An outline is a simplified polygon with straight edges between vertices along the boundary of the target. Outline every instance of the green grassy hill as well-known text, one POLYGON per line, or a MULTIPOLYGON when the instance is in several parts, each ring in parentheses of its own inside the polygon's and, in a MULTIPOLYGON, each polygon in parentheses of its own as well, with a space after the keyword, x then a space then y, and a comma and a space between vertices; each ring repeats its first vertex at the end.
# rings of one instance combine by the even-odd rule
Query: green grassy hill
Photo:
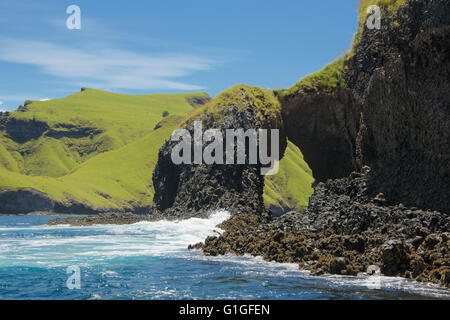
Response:
POLYGON ((308 205, 309 198, 313 192, 312 185, 314 179, 312 175, 312 171, 304 160, 300 149, 289 141, 284 155, 279 164, 279 170, 277 174, 272 176, 265 176, 264 196, 264 202, 266 207, 272 210, 276 209, 283 210, 289 209, 302 210, 308 205))
MULTIPOLYGON (((30 175, 59 177, 72 172, 80 164, 101 153, 122 147, 152 132, 155 126, 162 118, 162 111, 168 111, 170 115, 183 115, 193 109, 189 99, 194 97, 207 98, 206 94, 194 93, 190 94, 148 95, 137 96, 116 94, 92 89, 87 89, 66 98, 28 104, 24 112, 13 112, 6 127, 6 133, 0 134, 0 141, 16 162, 18 172, 30 175), (28 127, 37 127, 36 123, 44 126, 39 135, 33 134, 28 127)), ((12 161, 6 154, 2 162, 12 161)))
POLYGON ((79 202, 96 209, 125 209, 140 205, 150 204, 153 198, 152 173, 156 161, 159 148, 177 126, 179 121, 196 106, 209 100, 209 96, 205 93, 143 95, 139 96, 117 94, 91 89, 85 90, 65 98, 27 104, 26 107, 2 117, 0 121, 0 191, 17 190, 23 188, 32 188, 47 194, 53 199, 62 203, 79 202), (163 111, 170 113, 163 119, 163 111), (153 130, 158 123, 160 128, 153 130))

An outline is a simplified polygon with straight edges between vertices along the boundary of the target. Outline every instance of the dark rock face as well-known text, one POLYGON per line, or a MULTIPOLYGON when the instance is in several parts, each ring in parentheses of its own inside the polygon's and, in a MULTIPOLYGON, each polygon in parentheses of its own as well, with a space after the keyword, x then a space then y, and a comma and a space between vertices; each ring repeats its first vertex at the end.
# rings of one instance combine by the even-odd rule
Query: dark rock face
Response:
POLYGON ((33 120, 18 120, 14 118, 8 118, 4 126, 9 137, 16 142, 20 143, 24 143, 30 140, 39 138, 45 132, 49 129, 48 125, 44 122, 33 120))
POLYGON ((362 145, 363 157, 362 161, 372 167, 372 174, 369 182, 371 193, 384 192, 388 201, 424 208, 429 208, 450 213, 450 121, 450 11, 449 1, 411 1, 410 5, 399 10, 395 25, 393 21, 383 22, 387 26, 378 32, 366 32, 350 65, 348 80, 362 100, 361 110, 364 115, 364 122, 367 129, 362 145))
POLYGON ((100 134, 103 132, 97 128, 87 127, 78 127, 73 125, 67 124, 60 124, 60 125, 47 131, 45 136, 51 137, 56 139, 60 139, 65 137, 69 138, 73 138, 75 139, 88 137, 100 134))
POLYGON ((0 193, 0 213, 26 213, 36 211, 52 211, 55 205, 54 201, 44 194, 40 192, 33 189, 24 189, 16 191, 9 191, 0 193))
POLYGON ((107 211, 106 209, 94 209, 82 203, 75 202, 71 203, 63 203, 55 201, 43 193, 31 188, 26 188, 14 191, 8 191, 0 192, 0 213, 5 214, 24 214, 34 212, 49 212, 73 214, 95 214, 107 211))
POLYGON ((96 214, 109 211, 107 209, 97 208, 95 209, 83 203, 75 202, 65 203, 55 202, 52 212, 67 214, 96 214))
POLYGON ((425 228, 429 234, 438 231, 445 232, 450 230, 450 217, 435 211, 425 211, 415 208, 408 208, 403 205, 391 206, 382 201, 382 194, 372 199, 367 188, 370 172, 369 167, 363 167, 363 173, 353 173, 348 177, 340 179, 330 180, 325 183, 319 183, 310 199, 306 212, 302 215, 295 215, 296 219, 284 224, 284 217, 277 221, 279 227, 287 226, 292 229, 316 231, 322 231, 329 229, 338 234, 362 234, 371 228, 390 237, 399 237, 399 234, 404 234, 409 238, 421 233, 418 229, 425 228), (416 229, 419 224, 420 228, 416 229))
POLYGON ((282 101, 283 118, 288 139, 298 146, 304 155, 305 160, 311 168, 316 181, 323 181, 327 179, 344 177, 357 168, 354 158, 356 147, 355 138, 359 129, 359 115, 351 91, 345 88, 340 88, 332 93, 315 92, 292 96, 282 101))
POLYGON ((212 99, 208 96, 204 96, 206 97, 190 97, 186 98, 187 102, 192 106, 195 108, 199 107, 207 103, 212 99))
MULTIPOLYGON (((187 164, 176 165, 172 162, 171 155, 172 149, 178 142, 169 141, 160 149, 158 162, 153 173, 153 180, 155 188, 154 202, 159 210, 165 211, 172 216, 181 216, 191 212, 199 212, 226 208, 232 212, 250 211, 255 212, 264 212, 263 194, 264 178, 260 173, 261 164, 230 165, 212 164, 191 165, 187 164)), ((265 124, 256 116, 254 106, 249 104, 240 111, 235 105, 231 104, 221 111, 222 117, 216 121, 211 113, 206 113, 202 121, 203 131, 211 128, 220 129, 224 138, 226 129, 256 129, 263 128, 265 124)), ((186 128, 193 138, 194 127, 192 121, 186 128)), ((285 149, 285 144, 280 147, 285 149)))
POLYGON ((360 43, 356 46, 354 56, 348 61, 345 76, 348 88, 337 88, 331 93, 314 92, 289 96, 283 99, 283 116, 289 139, 299 146, 318 181, 345 176, 367 164, 372 169, 368 187, 373 196, 382 191, 389 203, 402 203, 412 206, 450 212, 450 94, 450 4, 447 0, 429 1, 411 1, 394 16, 384 15, 381 30, 364 30, 360 43))

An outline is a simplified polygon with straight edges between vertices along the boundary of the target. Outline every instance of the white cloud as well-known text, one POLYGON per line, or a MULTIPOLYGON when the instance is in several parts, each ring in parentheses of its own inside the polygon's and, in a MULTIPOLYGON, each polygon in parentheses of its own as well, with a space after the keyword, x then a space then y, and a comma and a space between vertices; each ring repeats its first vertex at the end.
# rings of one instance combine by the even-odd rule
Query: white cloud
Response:
POLYGON ((43 102, 44 101, 48 101, 51 99, 46 98, 44 99, 40 99, 39 101, 43 102))
POLYGON ((204 87, 179 81, 177 78, 189 75, 196 71, 204 71, 212 68, 213 61, 195 55, 177 54, 161 54, 145 55, 108 47, 85 49, 74 48, 48 42, 28 41, 6 38, 0 38, 0 60, 9 62, 33 65, 37 67, 46 74, 70 80, 75 84, 93 87, 101 89, 160 89, 193 90, 205 89, 204 87))
POLYGON ((2 103, 4 102, 0 101, 0 105, 4 104, 2 103))

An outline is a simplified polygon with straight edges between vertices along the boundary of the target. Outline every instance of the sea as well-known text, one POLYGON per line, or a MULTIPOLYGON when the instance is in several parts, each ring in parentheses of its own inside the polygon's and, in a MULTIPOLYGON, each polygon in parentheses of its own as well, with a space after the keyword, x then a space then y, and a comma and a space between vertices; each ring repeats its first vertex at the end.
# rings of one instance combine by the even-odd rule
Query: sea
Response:
POLYGON ((188 245, 203 241, 208 236, 223 232, 216 226, 230 216, 226 211, 217 211, 207 219, 193 218, 177 222, 172 221, 142 222, 130 225, 100 225, 85 227, 72 227, 67 225, 47 226, 46 222, 59 216, 12 216, 0 215, 0 299, 67 300, 110 299, 162 299, 166 300, 177 299, 286 299, 291 300, 322 299, 450 299, 450 290, 431 284, 420 283, 400 278, 360 275, 356 277, 332 276, 312 276, 308 271, 300 270, 296 264, 285 264, 263 261, 261 257, 227 255, 216 257, 206 257, 198 250, 187 250, 188 245))

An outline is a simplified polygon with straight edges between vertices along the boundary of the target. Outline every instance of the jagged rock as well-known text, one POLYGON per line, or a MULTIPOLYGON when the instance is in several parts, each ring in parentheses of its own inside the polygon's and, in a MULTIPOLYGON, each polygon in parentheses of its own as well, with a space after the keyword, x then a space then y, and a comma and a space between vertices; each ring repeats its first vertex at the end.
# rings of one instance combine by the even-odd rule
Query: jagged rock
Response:
POLYGON ((401 240, 396 239, 394 240, 390 240, 383 244, 380 249, 381 251, 381 259, 383 263, 381 270, 383 274, 390 276, 403 275, 409 267, 409 256, 407 248, 401 240))
POLYGON ((330 260, 329 267, 330 273, 335 274, 341 274, 342 271, 346 269, 347 265, 347 262, 345 258, 344 257, 340 257, 336 258, 334 257, 330 260))

